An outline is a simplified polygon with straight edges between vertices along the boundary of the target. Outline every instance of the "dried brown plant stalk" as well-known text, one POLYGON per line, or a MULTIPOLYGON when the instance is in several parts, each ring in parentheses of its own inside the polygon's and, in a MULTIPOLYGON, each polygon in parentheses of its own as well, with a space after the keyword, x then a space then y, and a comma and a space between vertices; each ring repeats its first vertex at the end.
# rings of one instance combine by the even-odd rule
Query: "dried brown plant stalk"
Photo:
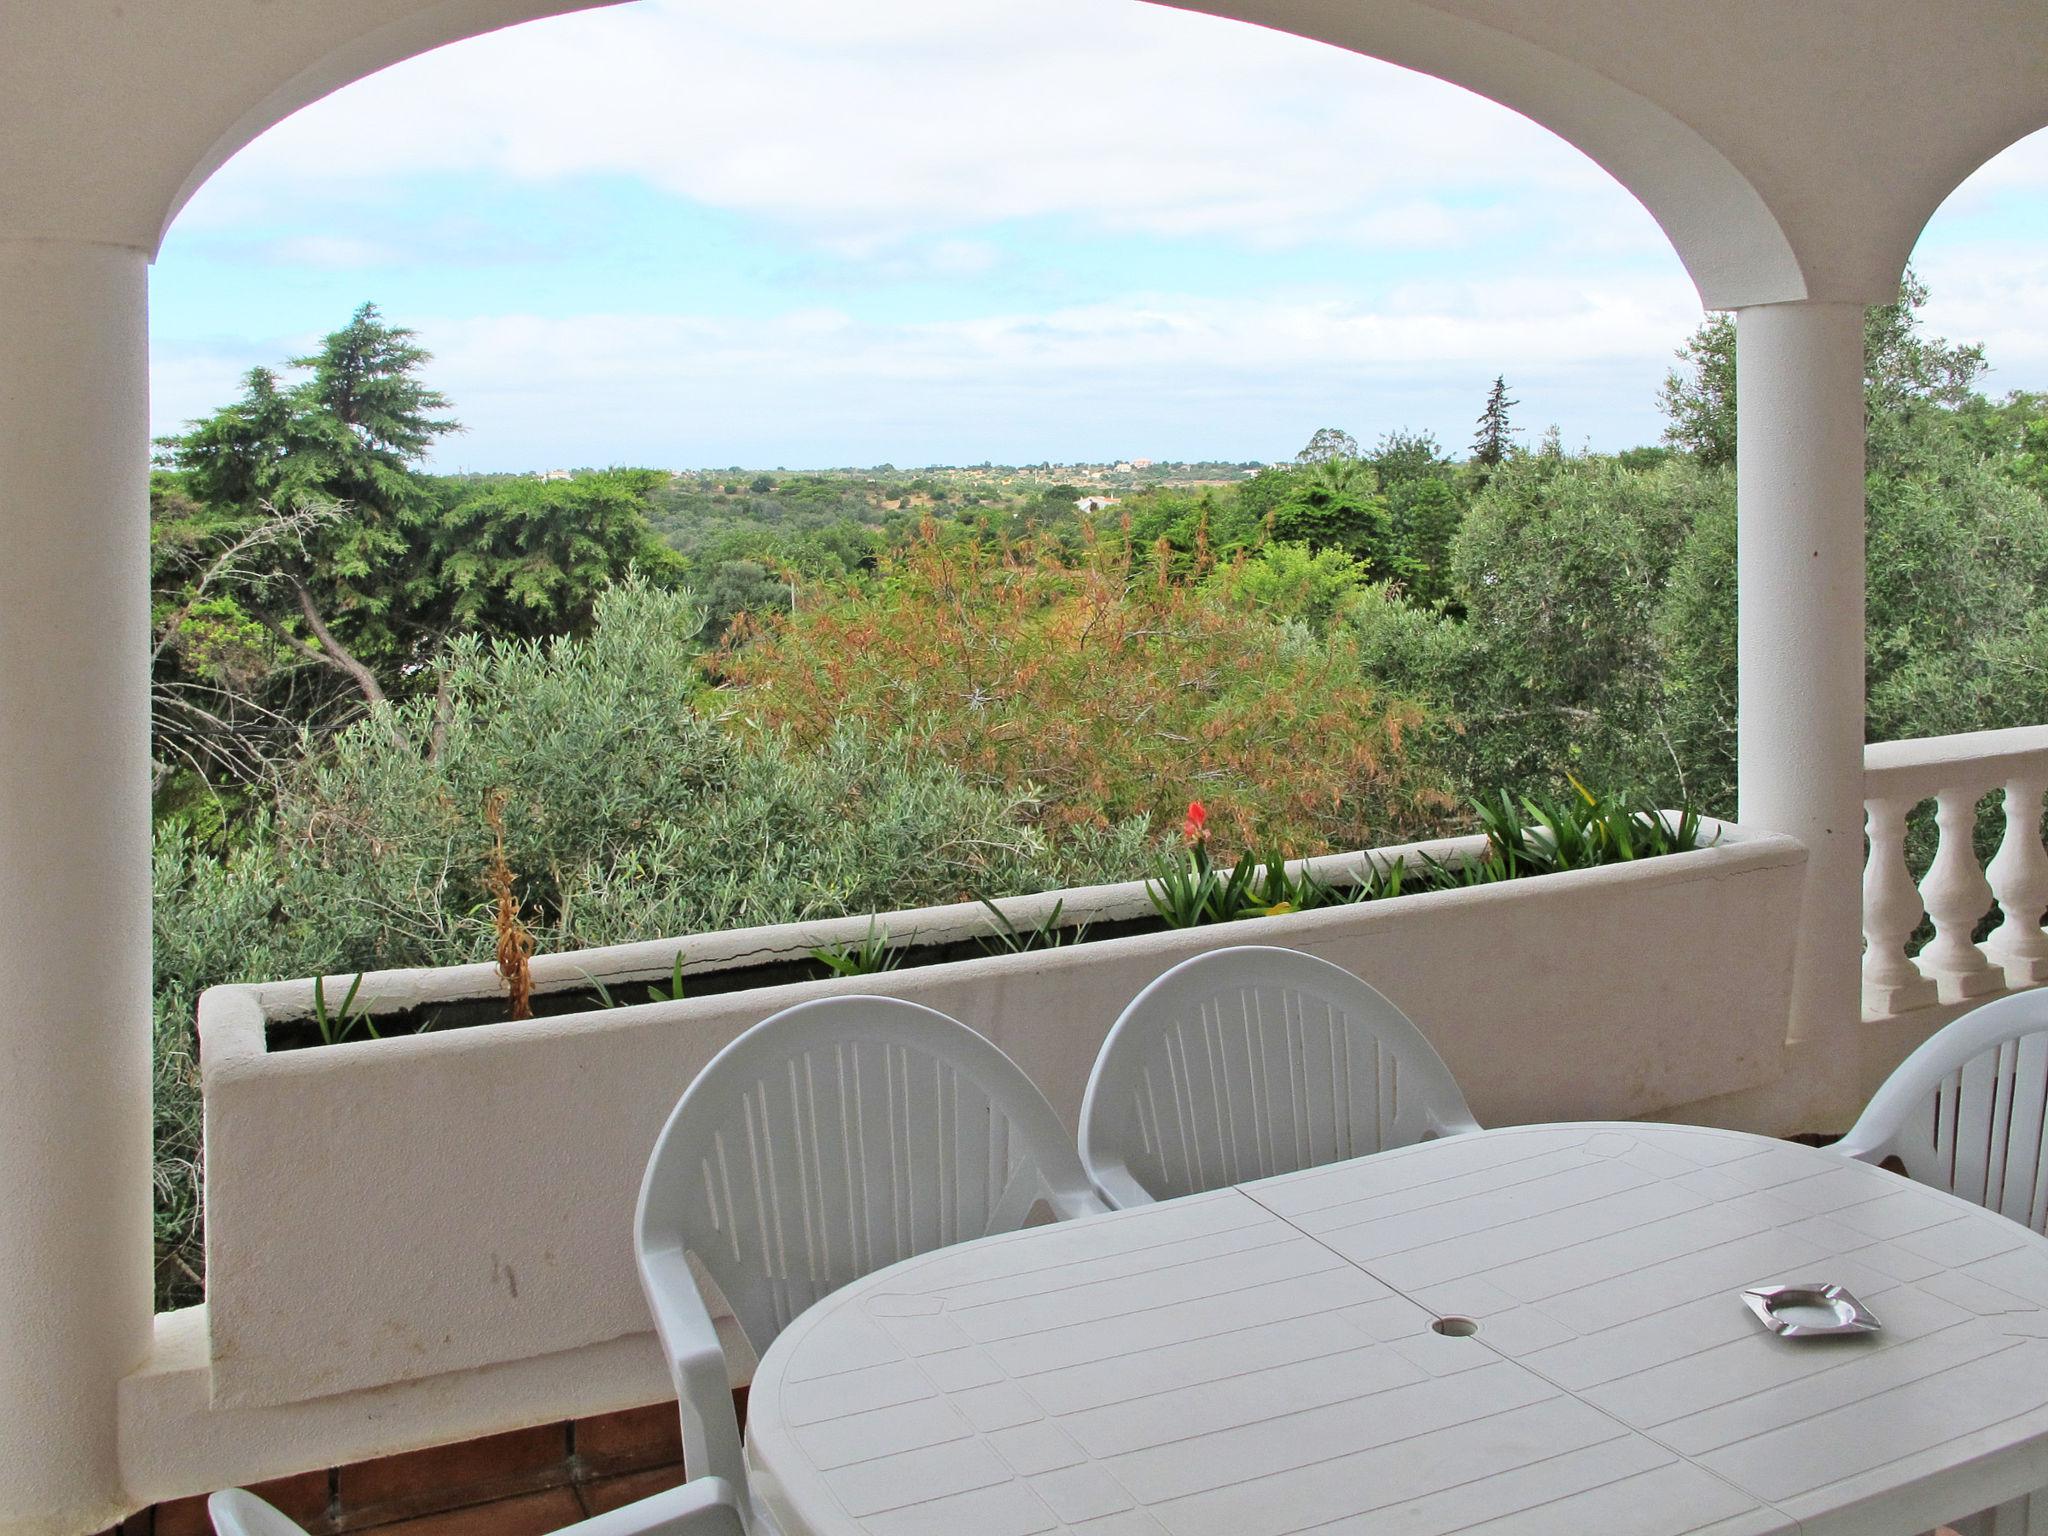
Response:
POLYGON ((495 895, 496 965, 508 989, 511 1019, 515 1021, 532 1018, 530 960, 535 948, 534 940, 522 920, 514 893, 514 874, 507 858, 503 814, 504 791, 495 789, 486 796, 483 815, 495 839, 486 877, 487 888, 495 895))

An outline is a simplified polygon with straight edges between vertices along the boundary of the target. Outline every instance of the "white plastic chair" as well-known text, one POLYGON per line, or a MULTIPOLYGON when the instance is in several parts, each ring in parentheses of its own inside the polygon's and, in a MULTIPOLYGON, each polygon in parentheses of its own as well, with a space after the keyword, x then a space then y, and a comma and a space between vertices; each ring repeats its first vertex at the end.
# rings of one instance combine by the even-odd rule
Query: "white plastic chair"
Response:
MULTIPOLYGON (((2048 1054, 2048 990, 2015 994, 1985 1004, 1952 1021, 1909 1056, 1881 1086, 1852 1129, 1832 1150, 1875 1165, 1895 1161, 1910 1176, 2048 1234, 2048 1054)), ((2048 1489, 1956 1523, 1963 1536, 2048 1536, 2048 1489)))
MULTIPOLYGON (((564 1528, 557 1536, 746 1536, 734 1490, 720 1478, 700 1478, 632 1504, 564 1528)), ((261 1498, 241 1489, 227 1489, 210 1495, 207 1507, 217 1536, 308 1536, 300 1526, 261 1498)))
POLYGON ((1218 950, 1185 961, 1153 981, 1126 1007, 1105 1041, 1088 1085, 1081 1116, 1080 1153, 1096 1188, 1116 1208, 1134 1206, 1479 1129, 1448 1067, 1407 1017, 1379 992, 1338 965, 1282 947, 1245 946, 1218 950))
POLYGON ((2048 1157, 2044 1157, 2044 1128, 2048 1128, 2048 990, 2013 994, 1978 1007, 1943 1028, 1905 1060, 1882 1085, 1847 1136, 1833 1148, 1844 1155, 1877 1164, 1896 1158, 1909 1176, 2007 1216, 2039 1232, 2048 1232, 2048 1157))
POLYGON ((945 1014, 900 1000, 860 995, 800 1004, 763 1021, 723 1049, 686 1090, 660 1136, 643 1180, 635 1224, 640 1275, 673 1375, 681 1409, 686 1466, 745 1485, 745 1470, 724 1358, 705 1299, 688 1265, 693 1257, 716 1283, 758 1354, 810 1303, 869 1272, 935 1248, 1025 1226, 1042 1203, 1057 1220, 1103 1212, 1064 1127, 1036 1085, 994 1044, 945 1014))

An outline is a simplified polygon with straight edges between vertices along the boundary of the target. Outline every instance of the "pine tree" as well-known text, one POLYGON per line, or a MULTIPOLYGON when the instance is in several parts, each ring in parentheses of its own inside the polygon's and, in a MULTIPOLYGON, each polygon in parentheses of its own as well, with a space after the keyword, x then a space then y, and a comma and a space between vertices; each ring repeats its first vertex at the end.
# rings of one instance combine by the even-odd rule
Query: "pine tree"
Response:
POLYGON ((1497 377, 1489 392, 1485 407, 1478 419, 1478 432, 1473 443, 1471 457, 1474 462, 1489 468, 1497 467, 1505 458, 1512 447, 1513 430, 1510 423, 1509 410, 1521 402, 1508 397, 1503 374, 1497 377))
POLYGON ((415 343, 413 330, 385 325, 375 303, 364 303, 344 328, 327 336, 318 352, 291 360, 291 367, 312 371, 305 389, 306 399, 352 431, 366 452, 383 454, 402 465, 418 461, 438 436, 460 429, 455 422, 437 414, 449 409, 447 397, 421 383, 417 376, 432 355, 415 343))
POLYGON ((266 589, 279 605, 263 616, 284 640, 346 676, 369 702, 384 697, 377 668, 390 672, 410 659, 417 640, 412 611, 431 598, 431 568, 418 556, 436 505, 415 469, 435 439, 460 427, 444 414, 449 402, 417 378, 430 356, 407 329, 386 325, 374 304, 364 304, 313 353, 288 364, 311 375, 287 388, 269 368, 250 371, 243 397, 165 444, 171 466, 187 472, 189 489, 209 505, 255 520, 326 506, 336 514, 316 522, 299 538, 270 547, 277 560, 266 589), (318 644, 307 646, 300 627, 318 644))

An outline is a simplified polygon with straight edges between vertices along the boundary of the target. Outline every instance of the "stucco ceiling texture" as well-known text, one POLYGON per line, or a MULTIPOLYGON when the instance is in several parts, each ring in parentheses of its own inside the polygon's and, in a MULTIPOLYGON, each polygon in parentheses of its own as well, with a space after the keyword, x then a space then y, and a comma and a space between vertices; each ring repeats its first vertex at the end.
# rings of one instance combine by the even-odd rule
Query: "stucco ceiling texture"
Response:
MULTIPOLYGON (((1954 187, 2007 144, 2048 123, 2048 4, 2033 0, 1612 0, 1174 0, 1185 7, 1277 27, 1427 72, 1504 102, 1573 142, 1630 188, 1660 221, 1711 307, 1816 299, 1875 302, 1888 298, 1922 225, 1954 187)), ((598 0, 0 0, 0 236, 96 240, 153 249, 182 203, 226 158, 284 115, 352 80, 436 46, 537 17, 596 7, 598 0)))

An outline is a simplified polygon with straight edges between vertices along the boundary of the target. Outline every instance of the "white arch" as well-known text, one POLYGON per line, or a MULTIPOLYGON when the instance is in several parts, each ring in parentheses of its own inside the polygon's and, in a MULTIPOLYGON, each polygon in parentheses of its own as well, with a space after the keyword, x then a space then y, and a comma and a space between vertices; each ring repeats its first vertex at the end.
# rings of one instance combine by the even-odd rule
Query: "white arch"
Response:
POLYGON ((1887 303, 1922 227, 1955 186, 1998 152, 2048 122, 2048 9, 2024 0, 1968 0, 1946 7, 1937 28, 1916 0, 1808 0, 1794 7, 1729 0, 1656 0, 1619 6, 1594 0, 1168 0, 1172 3, 1270 25, 1418 69, 1497 100, 1556 132, 1614 175, 1658 219, 1711 309, 1800 300, 1887 303))
POLYGON ((168 226, 193 193, 230 157, 293 112, 356 80, 438 47, 535 19, 616 4, 623 0, 184 0, 174 6, 138 0, 87 8, 60 0, 0 0, 0 174, 0 237, 113 244, 155 253, 168 226))
POLYGON ((1804 298, 1810 285, 1789 238, 1741 171, 1695 130, 1638 93, 1567 56, 1552 53, 1512 33, 1440 9, 1424 0, 1383 0, 1347 7, 1306 0, 1165 0, 1183 8, 1253 21, 1417 70, 1495 100, 1556 133, 1597 163, 1639 199, 1658 221, 1709 307, 1736 307, 1758 291, 1782 298, 1804 298))
MULTIPOLYGON (((1161 2, 1292 32, 1421 71, 1495 99, 1557 133, 1613 174, 1657 218, 1710 308, 1802 301, 1884 302, 1927 218, 1960 182, 1999 151, 2048 121, 2048 9, 2032 0, 1949 0, 1938 29, 1929 26, 1923 0, 1806 0, 1794 7, 1735 0, 1165 0, 1161 2)), ((0 237, 105 242, 153 252, 184 202, 230 156, 293 111, 356 79, 436 47, 536 18, 621 2, 606 0, 183 0, 177 5, 115 4, 113 24, 58 0, 0 0, 9 47, 0 58, 0 237)))

